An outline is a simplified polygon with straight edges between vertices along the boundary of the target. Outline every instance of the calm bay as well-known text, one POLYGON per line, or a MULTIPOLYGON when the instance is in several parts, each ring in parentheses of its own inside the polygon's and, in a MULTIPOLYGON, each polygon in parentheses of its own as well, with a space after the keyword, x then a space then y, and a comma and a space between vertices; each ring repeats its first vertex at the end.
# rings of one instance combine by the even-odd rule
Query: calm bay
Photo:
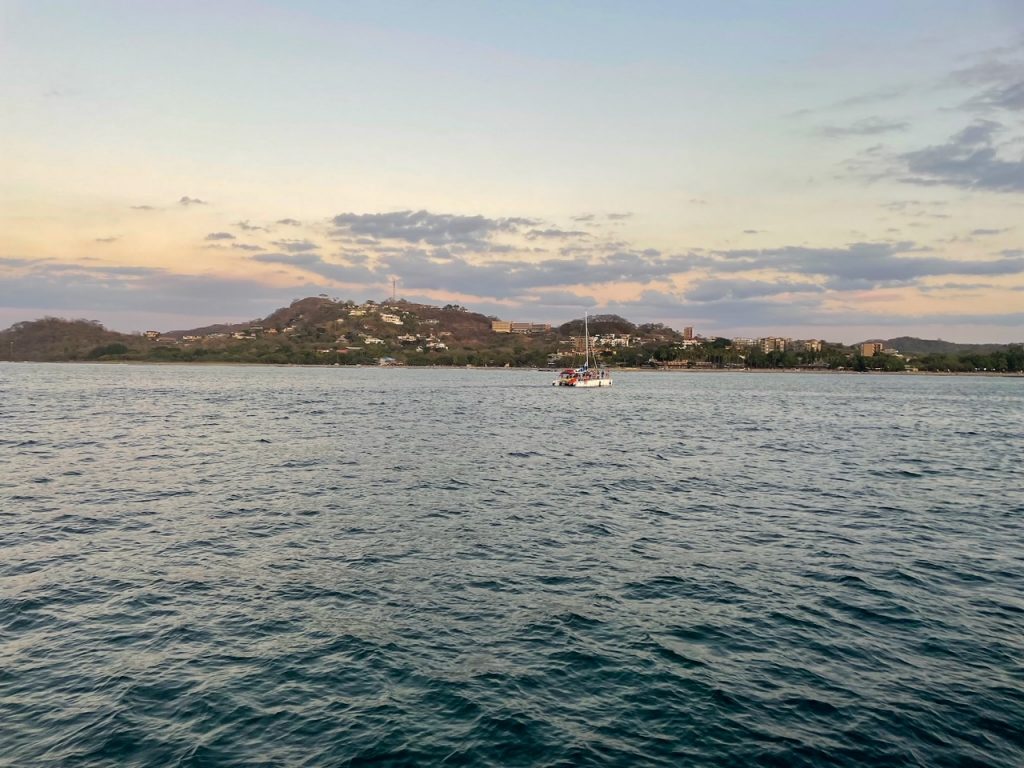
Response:
POLYGON ((552 374, 534 371, 123 365, 0 364, 0 766, 625 765, 964 765, 1017 767, 1024 759, 1024 379, 999 378, 729 373, 618 373, 610 390, 551 388, 552 374))

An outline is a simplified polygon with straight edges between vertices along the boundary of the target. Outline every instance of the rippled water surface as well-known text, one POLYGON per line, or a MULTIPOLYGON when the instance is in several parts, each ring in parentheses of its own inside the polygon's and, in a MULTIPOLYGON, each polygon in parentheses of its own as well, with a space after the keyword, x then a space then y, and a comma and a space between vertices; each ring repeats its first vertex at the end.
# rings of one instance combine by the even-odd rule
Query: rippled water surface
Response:
POLYGON ((7 766, 656 765, 831 765, 1024 766, 1024 379, 762 374, 619 374, 613 389, 568 390, 547 386, 552 376, 541 372, 0 364, 0 764, 7 766))

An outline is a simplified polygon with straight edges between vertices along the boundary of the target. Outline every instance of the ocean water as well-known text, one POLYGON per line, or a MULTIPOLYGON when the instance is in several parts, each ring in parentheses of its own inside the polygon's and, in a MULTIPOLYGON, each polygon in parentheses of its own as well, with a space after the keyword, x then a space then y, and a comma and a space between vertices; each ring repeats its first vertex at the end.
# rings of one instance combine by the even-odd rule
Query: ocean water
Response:
POLYGON ((523 766, 1024 766, 1024 379, 732 373, 621 373, 610 390, 550 388, 551 374, 529 371, 4 364, 0 366, 0 766, 271 766, 414 765, 523 766))

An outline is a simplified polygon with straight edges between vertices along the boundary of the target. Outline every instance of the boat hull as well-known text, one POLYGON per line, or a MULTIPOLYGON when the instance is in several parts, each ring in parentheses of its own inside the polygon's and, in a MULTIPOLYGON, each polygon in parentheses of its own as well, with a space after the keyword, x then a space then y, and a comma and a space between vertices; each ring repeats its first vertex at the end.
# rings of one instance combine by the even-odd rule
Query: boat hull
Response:
POLYGON ((600 387, 608 387, 612 386, 612 378, 576 379, 563 379, 553 381, 552 386, 577 387, 591 388, 600 387))

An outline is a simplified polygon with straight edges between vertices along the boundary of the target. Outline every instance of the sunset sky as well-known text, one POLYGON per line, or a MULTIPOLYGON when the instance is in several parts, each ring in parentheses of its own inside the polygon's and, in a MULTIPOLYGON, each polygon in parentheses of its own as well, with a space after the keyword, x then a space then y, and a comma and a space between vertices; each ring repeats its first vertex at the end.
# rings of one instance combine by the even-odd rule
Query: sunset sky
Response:
POLYGON ((733 2, 136 2, 0 0, 0 327, 46 315, 96 319, 117 330, 174 329, 261 317, 296 298, 320 293, 358 300, 388 297, 395 277, 400 297, 433 303, 455 302, 508 320, 565 322, 588 309, 720 335, 818 337, 845 342, 907 334, 959 341, 1024 341, 1024 3, 1020 0, 737 0, 733 2))

